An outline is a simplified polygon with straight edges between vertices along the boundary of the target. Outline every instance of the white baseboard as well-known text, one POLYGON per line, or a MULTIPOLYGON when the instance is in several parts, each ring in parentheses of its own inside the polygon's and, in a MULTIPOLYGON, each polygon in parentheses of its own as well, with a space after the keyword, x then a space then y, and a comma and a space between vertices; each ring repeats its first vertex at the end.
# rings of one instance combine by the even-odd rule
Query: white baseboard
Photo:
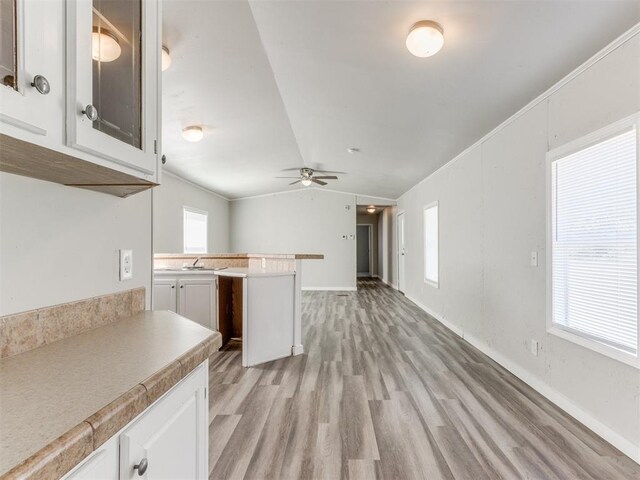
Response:
POLYGON ((357 291, 357 287, 302 287, 302 291, 357 291))
POLYGON ((636 445, 620 435, 577 405, 570 399, 525 369, 511 361, 490 347, 486 343, 471 335, 465 334, 463 330, 449 322, 414 298, 406 295, 407 298, 446 327, 492 359, 568 414, 635 461, 640 464, 640 445, 636 445))

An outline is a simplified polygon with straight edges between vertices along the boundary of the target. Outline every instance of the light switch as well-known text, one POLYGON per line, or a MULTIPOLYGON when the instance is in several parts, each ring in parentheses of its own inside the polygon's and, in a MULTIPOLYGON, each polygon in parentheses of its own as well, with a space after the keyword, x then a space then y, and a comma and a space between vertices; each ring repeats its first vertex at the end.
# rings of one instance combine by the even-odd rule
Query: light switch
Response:
POLYGON ((531 254, 530 261, 530 265, 534 267, 537 267, 538 265, 538 252, 536 251, 532 251, 531 254))
POLYGON ((120 281, 132 279, 132 250, 126 250, 120 249, 120 263, 119 267, 120 275, 120 281))
POLYGON ((538 355, 539 349, 539 345, 537 340, 533 339, 531 339, 530 348, 531 354, 537 357, 538 355))

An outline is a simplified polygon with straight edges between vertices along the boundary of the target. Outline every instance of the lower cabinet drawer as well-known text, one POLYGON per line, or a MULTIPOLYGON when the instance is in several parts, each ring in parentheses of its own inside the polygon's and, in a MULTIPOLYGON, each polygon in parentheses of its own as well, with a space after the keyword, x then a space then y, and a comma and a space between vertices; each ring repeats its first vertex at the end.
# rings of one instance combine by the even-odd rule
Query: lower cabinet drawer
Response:
POLYGON ((208 376, 204 363, 198 367, 187 377, 137 419, 120 434, 120 478, 133 479, 142 476, 147 479, 206 479, 208 475, 208 432, 206 388, 208 376))

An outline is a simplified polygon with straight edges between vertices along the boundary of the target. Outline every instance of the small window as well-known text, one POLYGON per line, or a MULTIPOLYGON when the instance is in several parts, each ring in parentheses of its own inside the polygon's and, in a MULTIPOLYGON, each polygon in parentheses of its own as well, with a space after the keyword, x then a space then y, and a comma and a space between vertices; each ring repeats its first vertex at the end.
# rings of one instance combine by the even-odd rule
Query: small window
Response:
POLYGON ((200 211, 189 207, 183 207, 184 249, 184 253, 207 253, 207 212, 200 211))
POLYGON ((438 220, 438 203, 436 202, 425 207, 424 212, 424 260, 425 282, 437 287, 439 282, 439 269, 438 220))
POLYGON ((625 128, 578 142, 569 152, 550 157, 550 230, 551 266, 549 274, 551 331, 571 340, 617 358, 623 353, 630 357, 637 357, 638 334, 637 285, 638 280, 637 237, 637 129, 627 123, 625 128))

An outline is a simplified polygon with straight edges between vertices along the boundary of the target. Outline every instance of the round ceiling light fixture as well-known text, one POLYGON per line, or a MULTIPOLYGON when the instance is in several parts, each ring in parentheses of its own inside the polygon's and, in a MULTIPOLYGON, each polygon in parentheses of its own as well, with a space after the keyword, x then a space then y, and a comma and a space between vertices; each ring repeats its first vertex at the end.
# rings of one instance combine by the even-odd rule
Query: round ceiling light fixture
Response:
POLYGON ((94 26, 92 32, 92 56, 93 60, 101 62, 111 62, 120 57, 122 51, 117 37, 110 31, 104 28, 94 26))
POLYGON ((196 142, 201 141, 204 135, 203 130, 201 126, 186 126, 182 131, 182 135, 185 140, 192 142, 196 142))
POLYGON ((312 182, 310 178, 305 178, 301 180, 301 184, 304 186, 310 186, 312 182))
POLYGON ((443 29, 441 25, 433 21, 427 20, 423 20, 414 24, 409 31, 406 41, 406 46, 410 53, 417 57, 424 58, 432 56, 436 54, 443 47, 444 41, 443 29))
POLYGON ((375 206, 371 206, 367 207, 366 211, 371 214, 375 213, 376 211, 376 210, 375 206))
POLYGON ((171 63, 170 51, 167 47, 163 45, 162 48, 161 67, 162 71, 166 70, 170 67, 171 63))

